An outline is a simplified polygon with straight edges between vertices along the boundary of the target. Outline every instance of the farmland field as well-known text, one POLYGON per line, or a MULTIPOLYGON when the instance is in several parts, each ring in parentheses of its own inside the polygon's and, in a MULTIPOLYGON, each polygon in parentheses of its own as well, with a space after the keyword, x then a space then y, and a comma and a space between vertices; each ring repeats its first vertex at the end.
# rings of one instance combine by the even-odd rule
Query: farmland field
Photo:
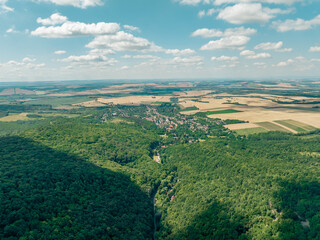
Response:
POLYGON ((20 113, 18 114, 11 114, 8 116, 7 116, 0 118, 0 121, 3 122, 21 121, 26 120, 31 120, 27 117, 28 113, 20 113))
POLYGON ((236 133, 240 135, 246 135, 260 133, 267 132, 269 131, 264 128, 260 127, 253 127, 255 128, 251 128, 241 129, 235 130, 236 133))
POLYGON ((54 107, 56 107, 60 105, 70 105, 88 101, 93 99, 89 97, 47 97, 49 98, 44 98, 33 100, 26 102, 29 104, 49 104, 53 106, 54 107))
POLYGON ((316 130, 316 128, 312 126, 305 124, 294 120, 288 119, 290 120, 284 120, 274 121, 285 126, 294 130, 298 132, 303 132, 316 130))
POLYGON ((289 132, 291 131, 274 123, 270 122, 260 122, 256 123, 256 124, 270 131, 276 131, 289 132))
POLYGON ((224 110, 212 111, 204 112, 208 115, 223 114, 234 113, 243 112, 238 110, 232 109, 226 109, 224 110))

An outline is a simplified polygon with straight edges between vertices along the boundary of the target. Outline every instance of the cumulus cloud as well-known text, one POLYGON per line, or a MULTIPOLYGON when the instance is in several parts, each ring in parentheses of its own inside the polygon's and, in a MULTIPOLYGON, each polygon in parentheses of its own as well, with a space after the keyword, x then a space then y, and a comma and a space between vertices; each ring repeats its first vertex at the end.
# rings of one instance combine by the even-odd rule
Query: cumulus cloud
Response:
POLYGON ((198 17, 201 18, 205 16, 206 15, 206 11, 204 10, 202 10, 198 12, 198 17))
POLYGON ((47 38, 59 38, 76 37, 80 36, 99 35, 113 34, 120 30, 120 25, 117 23, 108 23, 102 22, 89 24, 78 22, 66 22, 59 26, 50 26, 48 27, 42 26, 31 32, 31 35, 36 36, 47 38))
POLYGON ((295 62, 294 61, 293 59, 288 59, 287 61, 283 61, 278 63, 276 66, 279 67, 284 67, 289 65, 295 62))
POLYGON ((37 0, 37 2, 45 2, 52 3, 58 5, 67 6, 71 6, 84 9, 88 7, 96 6, 100 6, 104 4, 103 3, 101 0, 37 0))
POLYGON ((233 24, 257 23, 265 23, 269 21, 270 19, 274 18, 276 14, 285 14, 290 12, 291 10, 272 9, 268 8, 263 8, 261 4, 262 3, 240 3, 232 6, 229 6, 221 10, 217 17, 217 19, 221 19, 233 24))
POLYGON ((15 27, 14 26, 6 30, 6 33, 19 33, 19 31, 15 30, 15 27))
POLYGON ((246 56, 255 55, 255 52, 250 50, 244 50, 241 52, 240 53, 241 56, 246 56))
POLYGON ((0 0, 0 14, 3 13, 7 12, 11 12, 15 10, 13 8, 9 7, 6 5, 7 1, 8 0, 0 0))
POLYGON ((85 46, 89 48, 104 49, 110 49, 116 51, 132 51, 153 52, 158 52, 163 51, 163 49, 152 42, 150 42, 146 39, 138 37, 136 37, 131 34, 120 31, 113 35, 98 36, 94 38, 95 39, 85 46))
POLYGON ((32 62, 36 61, 36 59, 32 59, 28 57, 26 57, 22 59, 22 62, 25 63, 32 62))
POLYGON ((290 5, 296 2, 303 2, 303 0, 174 0, 176 1, 183 5, 191 5, 195 6, 199 4, 199 3, 208 4, 213 3, 214 5, 218 5, 236 3, 260 3, 279 4, 283 4, 290 5))
POLYGON ((25 69, 37 69, 45 66, 45 64, 43 63, 39 64, 33 63, 37 60, 36 59, 32 59, 28 57, 26 57, 19 61, 11 60, 5 63, 1 64, 0 63, 0 67, 1 67, 7 68, 14 69, 16 68, 21 70, 22 68, 25 69))
POLYGON ((254 63, 253 64, 253 65, 258 66, 263 66, 267 64, 263 62, 256 62, 254 63))
POLYGON ((168 54, 171 54, 175 56, 185 56, 195 54, 195 51, 191 49, 185 49, 181 50, 177 49, 170 49, 166 50, 167 55, 168 54))
POLYGON ((285 4, 289 5, 292 4, 296 2, 301 2, 304 0, 215 0, 214 3, 215 5, 219 5, 227 3, 246 3, 255 2, 268 3, 281 4, 285 4))
POLYGON ((133 56, 132 57, 132 58, 137 59, 159 59, 159 57, 152 55, 135 55, 133 56))
POLYGON ((199 65, 203 64, 203 57, 197 56, 194 56, 190 57, 186 57, 184 58, 180 57, 176 57, 173 59, 172 59, 171 63, 176 64, 193 65, 199 65))
POLYGON ((225 56, 223 55, 219 57, 212 57, 211 60, 214 61, 234 61, 238 60, 238 57, 234 56, 230 57, 231 56, 225 56))
POLYGON ((299 18, 295 20, 289 19, 285 21, 276 21, 272 23, 273 28, 274 28, 279 32, 295 31, 299 31, 308 30, 318 25, 320 25, 320 15, 317 15, 316 17, 310 20, 304 20, 300 18, 299 18))
POLYGON ((134 26, 128 25, 124 25, 123 27, 128 30, 131 31, 141 32, 139 28, 134 26))
POLYGON ((101 55, 97 55, 87 54, 89 55, 71 56, 70 56, 61 60, 63 62, 80 63, 100 62, 102 63, 102 62, 106 65, 114 65, 118 61, 112 58, 110 59, 105 56, 101 55))
POLYGON ((39 23, 43 25, 55 25, 64 23, 68 20, 67 17, 60 15, 60 13, 55 13, 53 14, 48 18, 43 19, 39 17, 38 19, 37 17, 37 23, 39 23))
POLYGON ((269 58, 272 56, 268 53, 256 53, 253 55, 247 55, 246 58, 249 59, 264 59, 269 58))
POLYGON ((209 50, 228 49, 240 49, 244 47, 250 40, 250 38, 246 36, 227 36, 229 37, 224 37, 218 40, 212 41, 204 45, 199 49, 201 50, 209 50))
POLYGON ((63 50, 58 50, 54 52, 54 54, 59 55, 65 54, 67 52, 63 50))
POLYGON ((177 0, 180 4, 185 5, 193 5, 194 6, 200 3, 201 2, 203 1, 201 0, 177 0))
POLYGON ((309 52, 320 52, 320 46, 313 46, 309 48, 309 52))
POLYGON ((207 10, 202 10, 198 12, 198 17, 201 18, 205 16, 211 16, 216 12, 219 10, 212 8, 207 10))
POLYGON ((279 52, 291 52, 292 50, 292 48, 282 48, 283 46, 283 42, 281 41, 277 42, 269 42, 261 43, 255 46, 254 49, 271 50, 273 50, 279 52))
POLYGON ((205 28, 199 29, 195 31, 190 35, 194 37, 199 36, 205 38, 222 37, 239 35, 244 36, 252 35, 256 33, 257 32, 255 29, 249 28, 240 27, 236 28, 229 28, 224 31, 224 32, 218 29, 211 29, 205 28))

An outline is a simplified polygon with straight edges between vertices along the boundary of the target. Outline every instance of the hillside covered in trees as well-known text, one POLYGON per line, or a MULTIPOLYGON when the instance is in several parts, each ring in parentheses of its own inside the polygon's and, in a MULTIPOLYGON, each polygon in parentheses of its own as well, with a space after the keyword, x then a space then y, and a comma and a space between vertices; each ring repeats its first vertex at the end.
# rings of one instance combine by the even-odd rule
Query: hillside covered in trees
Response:
POLYGON ((171 105, 162 105, 156 109, 158 114, 171 116, 169 127, 140 119, 148 108, 134 106, 120 109, 118 115, 128 113, 126 117, 112 117, 115 109, 98 109, 90 116, 51 119, 33 128, 0 137, 0 239, 201 239, 306 239, 320 239, 320 144, 320 136, 318 132, 296 135, 277 132, 271 132, 246 136, 239 136, 225 129, 219 120, 207 120, 206 116, 189 117, 182 126, 172 129, 177 113, 172 110, 171 105), (153 160, 154 156, 161 156, 160 164, 153 160), (111 117, 105 117, 109 110, 111 117))

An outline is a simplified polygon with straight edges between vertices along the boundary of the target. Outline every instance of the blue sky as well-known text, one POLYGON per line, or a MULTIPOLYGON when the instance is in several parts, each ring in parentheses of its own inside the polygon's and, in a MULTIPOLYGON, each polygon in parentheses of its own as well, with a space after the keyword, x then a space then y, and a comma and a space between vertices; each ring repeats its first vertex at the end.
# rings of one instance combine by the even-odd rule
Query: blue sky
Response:
POLYGON ((212 79, 227 78, 256 79, 317 77, 320 73, 320 2, 316 0, 0 0, 0 81, 33 81, 111 79, 212 79))

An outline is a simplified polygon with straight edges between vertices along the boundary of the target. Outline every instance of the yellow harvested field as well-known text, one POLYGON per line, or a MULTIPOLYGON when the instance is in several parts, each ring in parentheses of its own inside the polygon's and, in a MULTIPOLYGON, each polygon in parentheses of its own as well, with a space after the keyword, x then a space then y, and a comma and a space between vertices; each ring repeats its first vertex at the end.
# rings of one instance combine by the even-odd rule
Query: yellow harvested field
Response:
POLYGON ((85 102, 74 104, 72 105, 87 107, 99 107, 106 106, 106 105, 102 103, 97 101, 98 100, 94 100, 85 102))
POLYGON ((180 92, 176 92, 177 95, 181 97, 185 97, 198 96, 202 96, 213 92, 210 90, 203 90, 201 91, 190 91, 180 92))
POLYGON ((150 95, 146 96, 130 96, 126 97, 110 98, 99 98, 97 101, 101 103, 110 103, 124 105, 132 105, 147 104, 155 102, 170 102, 170 100, 171 96, 155 96, 150 95))
POLYGON ((135 87, 150 86, 154 86, 158 84, 152 83, 141 83, 137 84, 127 84, 113 85, 109 87, 114 89, 115 87, 116 89, 121 88, 135 87))
POLYGON ((213 118, 230 119, 236 119, 245 121, 249 121, 251 123, 262 122, 266 122, 266 121, 270 122, 278 120, 283 120, 290 119, 302 122, 303 123, 308 124, 317 128, 320 128, 320 113, 316 112, 310 112, 298 110, 290 109, 283 108, 283 109, 272 110, 268 110, 261 108, 246 108, 248 109, 241 108, 243 112, 224 114, 220 114, 210 115, 209 117, 213 118))
POLYGON ((92 95, 101 94, 120 93, 128 93, 137 92, 141 92, 142 90, 137 88, 123 89, 112 89, 104 88, 102 89, 96 89, 85 91, 79 92, 75 92, 57 93, 49 94, 46 96, 53 96, 60 97, 73 96, 92 95))
POLYGON ((242 129, 255 128, 259 127, 259 126, 253 123, 240 123, 236 124, 231 124, 225 125, 223 126, 231 130, 237 130, 242 129))
POLYGON ((260 84, 258 85, 265 87, 271 87, 276 88, 274 87, 279 88, 277 87, 292 88, 296 86, 293 86, 289 83, 279 83, 275 85, 260 84))
POLYGON ((0 121, 5 122, 9 122, 22 120, 26 120, 30 119, 26 116, 30 113, 21 113, 19 114, 11 115, 4 117, 0 118, 0 121))

